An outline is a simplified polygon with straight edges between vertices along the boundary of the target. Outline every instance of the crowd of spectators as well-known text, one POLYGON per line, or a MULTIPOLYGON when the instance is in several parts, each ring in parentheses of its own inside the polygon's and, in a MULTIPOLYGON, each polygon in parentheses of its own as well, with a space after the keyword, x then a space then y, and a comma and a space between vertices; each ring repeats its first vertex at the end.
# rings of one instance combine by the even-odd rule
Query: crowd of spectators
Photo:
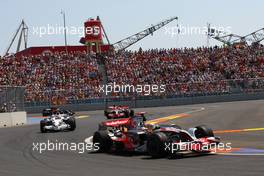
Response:
POLYGON ((18 58, 11 56, 0 60, 0 85, 25 86, 26 92, 26 101, 36 102, 39 101, 50 101, 56 104, 62 104, 72 99, 80 99, 98 97, 99 95, 97 90, 101 77, 98 71, 98 66, 95 57, 80 52, 78 53, 72 53, 67 55, 64 53, 54 53, 56 54, 47 53, 43 55, 34 56, 18 58))
MULTIPOLYGON (((137 85, 152 84, 161 85, 166 85, 166 91, 161 94, 151 94, 160 96, 166 95, 198 94, 203 93, 207 94, 214 93, 225 93, 230 91, 230 86, 240 85, 241 89, 247 89, 247 86, 241 86, 241 82, 233 82, 231 85, 229 80, 252 80, 264 77, 264 47, 260 45, 252 47, 215 47, 209 48, 159 49, 132 51, 128 51, 107 57, 105 63, 107 74, 108 82, 114 82, 120 85, 128 84, 137 85)), ((73 100, 78 100, 103 97, 98 88, 103 79, 102 75, 99 71, 98 58, 94 55, 79 52, 70 54, 60 53, 47 53, 42 55, 17 58, 13 56, 0 58, 0 85, 25 86, 26 92, 26 101, 29 102, 47 101, 56 104, 63 104, 73 100)), ((264 82, 250 83, 259 88, 263 88, 264 82)))
POLYGON ((259 78, 264 77, 264 47, 259 45, 252 47, 227 47, 199 48, 195 49, 191 48, 179 49, 156 49, 144 51, 140 50, 137 52, 126 52, 115 57, 110 57, 106 62, 108 79, 111 82, 115 82, 119 84, 162 84, 166 85, 166 89, 167 94, 178 94, 227 92, 231 89, 228 80, 259 78))

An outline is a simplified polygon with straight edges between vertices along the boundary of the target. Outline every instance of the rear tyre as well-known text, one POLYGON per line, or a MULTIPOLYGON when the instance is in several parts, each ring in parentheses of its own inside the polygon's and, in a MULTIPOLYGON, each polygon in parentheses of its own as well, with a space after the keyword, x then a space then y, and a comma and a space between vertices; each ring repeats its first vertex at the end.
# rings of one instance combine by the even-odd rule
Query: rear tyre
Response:
POLYGON ((112 119, 113 118, 110 114, 112 113, 105 110, 104 113, 105 117, 108 119, 112 119))
POLYGON ((181 129, 183 128, 179 126, 174 124, 162 124, 158 126, 163 127, 172 127, 177 129, 181 129))
POLYGON ((135 115, 135 111, 133 110, 131 110, 129 115, 131 116, 129 117, 133 117, 135 115))
POLYGON ((178 125, 172 124, 171 123, 171 127, 178 128, 176 129, 181 129, 183 128, 178 125))
POLYGON ((213 130, 205 125, 201 125, 194 128, 196 128, 195 134, 196 138, 210 137, 214 137, 214 135, 213 130))
POLYGON ((69 126, 70 124, 70 126, 69 130, 72 131, 74 131, 76 128, 76 121, 74 117, 70 117, 66 122, 69 126))
POLYGON ((147 151, 152 157, 157 158, 163 157, 167 155, 167 152, 165 150, 165 143, 168 142, 168 138, 165 133, 159 132, 155 133, 154 133, 149 136, 147 142, 147 151))
POLYGON ((112 141, 107 132, 108 131, 96 131, 93 136, 93 142, 94 144, 97 143, 99 149, 96 151, 101 152, 106 152, 110 151, 110 150, 112 146, 112 141))
POLYGON ((45 117, 50 116, 52 114, 51 111, 51 110, 44 109, 42 112, 42 116, 45 117))
POLYGON ((124 115, 125 113, 125 118, 128 118, 130 116, 130 112, 127 110, 125 110, 124 115))
POLYGON ((107 118, 108 120, 109 118, 107 110, 104 110, 104 114, 107 118))
POLYGON ((48 131, 45 129, 46 123, 44 120, 41 120, 40 123, 40 129, 41 133, 46 133, 48 131))

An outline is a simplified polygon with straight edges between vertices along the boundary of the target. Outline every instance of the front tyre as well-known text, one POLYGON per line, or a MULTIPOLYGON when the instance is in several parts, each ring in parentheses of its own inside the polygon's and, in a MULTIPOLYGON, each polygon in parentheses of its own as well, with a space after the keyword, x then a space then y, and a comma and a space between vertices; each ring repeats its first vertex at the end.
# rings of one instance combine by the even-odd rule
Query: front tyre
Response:
POLYGON ((74 131, 76 128, 76 121, 74 117, 70 117, 66 122, 70 127, 69 129, 70 131, 74 131))
POLYGON ((107 119, 111 119, 110 115, 109 117, 109 112, 106 110, 104 110, 104 114, 107 119))
POLYGON ((210 137, 214 137, 214 135, 213 130, 205 125, 201 125, 196 127, 194 128, 196 128, 195 133, 195 137, 198 138, 210 137))
POLYGON ((149 136, 147 142, 147 151, 152 157, 157 158, 163 157, 166 156, 167 153, 165 149, 165 143, 168 142, 168 138, 165 133, 159 132, 155 133, 154 133, 149 136))
POLYGON ((48 131, 45 129, 46 123, 44 120, 41 120, 40 123, 40 129, 41 133, 46 133, 48 131))
POLYGON ((93 136, 93 141, 94 145, 96 143, 98 144, 98 148, 100 148, 96 151, 101 152, 107 152, 111 149, 112 145, 112 141, 107 132, 108 131, 96 131, 93 136))

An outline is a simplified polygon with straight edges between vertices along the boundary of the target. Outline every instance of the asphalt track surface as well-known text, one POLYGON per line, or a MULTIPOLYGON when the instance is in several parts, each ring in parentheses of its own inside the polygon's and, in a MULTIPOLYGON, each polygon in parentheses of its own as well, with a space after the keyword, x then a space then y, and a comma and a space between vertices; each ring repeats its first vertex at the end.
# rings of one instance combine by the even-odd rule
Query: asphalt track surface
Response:
MULTIPOLYGON (((40 154, 39 152, 33 149, 33 143, 40 142, 55 141, 72 143, 83 142, 87 137, 92 136, 97 127, 99 122, 105 119, 102 111, 95 111, 91 112, 79 112, 83 115, 90 115, 86 118, 77 120, 77 129, 72 132, 62 132, 41 134, 39 131, 39 125, 30 125, 22 127, 0 129, 0 175, 3 176, 45 176, 71 176, 75 175, 84 176, 90 175, 101 176, 109 176, 116 175, 120 176, 133 175, 149 175, 153 176, 158 175, 206 175, 221 175, 243 176, 256 175, 263 176, 264 172, 264 156, 250 156, 214 155, 192 156, 187 156, 180 159, 170 159, 166 158, 160 159, 153 159, 146 155, 134 154, 123 154, 119 155, 115 154, 92 153, 86 152, 82 154, 71 151, 46 151, 40 154)), ((264 128, 264 101, 246 101, 240 102, 192 105, 188 106, 167 107, 138 109, 138 111, 147 111, 149 119, 162 117, 174 114, 185 113, 190 115, 185 118, 178 118, 167 123, 176 123, 181 126, 186 128, 196 126, 201 124, 205 124, 211 127, 215 130, 224 130, 254 128, 264 128)), ((260 130, 259 131, 228 133, 218 133, 224 142, 232 142, 232 147, 264 149, 264 131, 260 130)))

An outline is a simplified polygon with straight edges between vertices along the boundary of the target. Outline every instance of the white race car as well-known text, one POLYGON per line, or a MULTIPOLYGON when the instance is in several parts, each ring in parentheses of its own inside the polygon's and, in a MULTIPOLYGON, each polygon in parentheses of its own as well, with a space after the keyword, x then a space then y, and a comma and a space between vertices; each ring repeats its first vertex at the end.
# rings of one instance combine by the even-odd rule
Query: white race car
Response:
POLYGON ((67 114, 54 114, 56 115, 51 115, 51 116, 40 121, 40 131, 43 133, 51 131, 66 131, 64 130, 74 131, 76 127, 76 122, 74 117, 67 114))

